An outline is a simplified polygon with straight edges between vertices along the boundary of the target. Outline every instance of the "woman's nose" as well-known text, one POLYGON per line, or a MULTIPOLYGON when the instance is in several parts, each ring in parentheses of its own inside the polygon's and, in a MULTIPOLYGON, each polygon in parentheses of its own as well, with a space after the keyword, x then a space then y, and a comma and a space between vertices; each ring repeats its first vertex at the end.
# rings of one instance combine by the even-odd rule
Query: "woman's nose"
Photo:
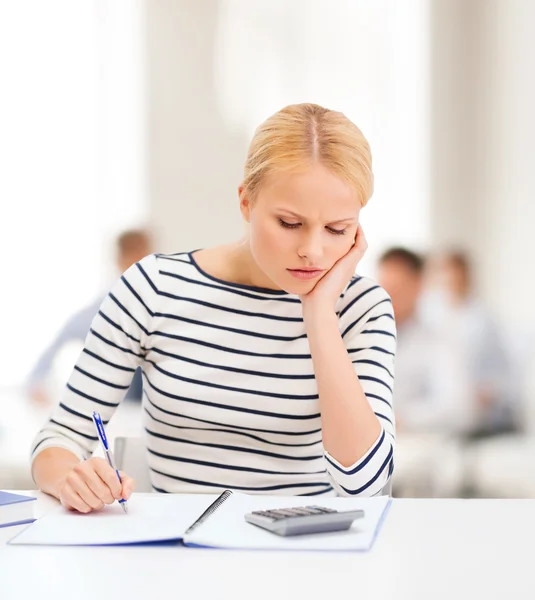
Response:
POLYGON ((300 242, 297 250, 298 255, 302 258, 306 258, 311 265, 312 266, 321 266, 321 261, 323 254, 323 248, 320 234, 311 232, 303 235, 299 242, 300 242))

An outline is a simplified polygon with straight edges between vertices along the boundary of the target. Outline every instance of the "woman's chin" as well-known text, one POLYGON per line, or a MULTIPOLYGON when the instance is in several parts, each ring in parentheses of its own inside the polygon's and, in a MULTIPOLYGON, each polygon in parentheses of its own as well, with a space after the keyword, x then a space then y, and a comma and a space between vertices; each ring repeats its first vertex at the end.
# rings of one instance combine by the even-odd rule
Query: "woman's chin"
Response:
POLYGON ((281 288, 285 291, 290 294, 297 295, 305 295, 311 292, 315 287, 318 282, 314 280, 310 281, 303 281, 295 280, 293 277, 291 281, 285 280, 284 285, 281 285, 281 288))

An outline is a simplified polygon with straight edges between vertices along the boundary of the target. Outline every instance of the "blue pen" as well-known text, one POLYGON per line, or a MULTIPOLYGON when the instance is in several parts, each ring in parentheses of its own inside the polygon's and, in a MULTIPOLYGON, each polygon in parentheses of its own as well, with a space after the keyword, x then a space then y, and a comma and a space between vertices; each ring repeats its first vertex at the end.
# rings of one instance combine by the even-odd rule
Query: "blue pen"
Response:
MULTIPOLYGON (((114 465, 111 452, 109 449, 109 447, 102 420, 100 414, 94 410, 93 415, 93 420, 95 424, 97 431, 98 436, 100 440, 103 450, 105 456, 109 464, 115 471, 119 480, 122 485, 122 481, 119 472, 114 465)), ((122 499, 119 501, 124 511, 127 515, 127 505, 126 500, 122 499)))

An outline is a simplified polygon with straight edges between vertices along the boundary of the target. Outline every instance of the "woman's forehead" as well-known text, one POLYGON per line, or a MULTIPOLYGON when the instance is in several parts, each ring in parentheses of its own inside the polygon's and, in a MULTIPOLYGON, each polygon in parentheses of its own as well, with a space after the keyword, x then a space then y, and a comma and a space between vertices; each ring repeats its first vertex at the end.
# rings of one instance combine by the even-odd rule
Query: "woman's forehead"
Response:
POLYGON ((327 212, 339 219, 348 217, 358 211, 360 204, 356 190, 345 181, 322 166, 319 165, 310 169, 291 173, 281 172, 271 173, 260 186, 258 194, 258 200, 271 208, 275 206, 293 211, 303 216, 311 212, 327 212))

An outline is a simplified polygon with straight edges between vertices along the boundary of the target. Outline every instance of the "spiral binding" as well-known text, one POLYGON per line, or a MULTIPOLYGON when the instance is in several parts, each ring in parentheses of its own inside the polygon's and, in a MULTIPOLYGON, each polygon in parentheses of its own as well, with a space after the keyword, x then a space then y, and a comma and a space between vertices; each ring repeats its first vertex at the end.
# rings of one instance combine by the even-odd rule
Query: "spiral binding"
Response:
POLYGON ((217 510, 232 494, 232 490, 225 490, 201 515, 186 531, 185 534, 189 534, 195 528, 201 524, 217 510))

